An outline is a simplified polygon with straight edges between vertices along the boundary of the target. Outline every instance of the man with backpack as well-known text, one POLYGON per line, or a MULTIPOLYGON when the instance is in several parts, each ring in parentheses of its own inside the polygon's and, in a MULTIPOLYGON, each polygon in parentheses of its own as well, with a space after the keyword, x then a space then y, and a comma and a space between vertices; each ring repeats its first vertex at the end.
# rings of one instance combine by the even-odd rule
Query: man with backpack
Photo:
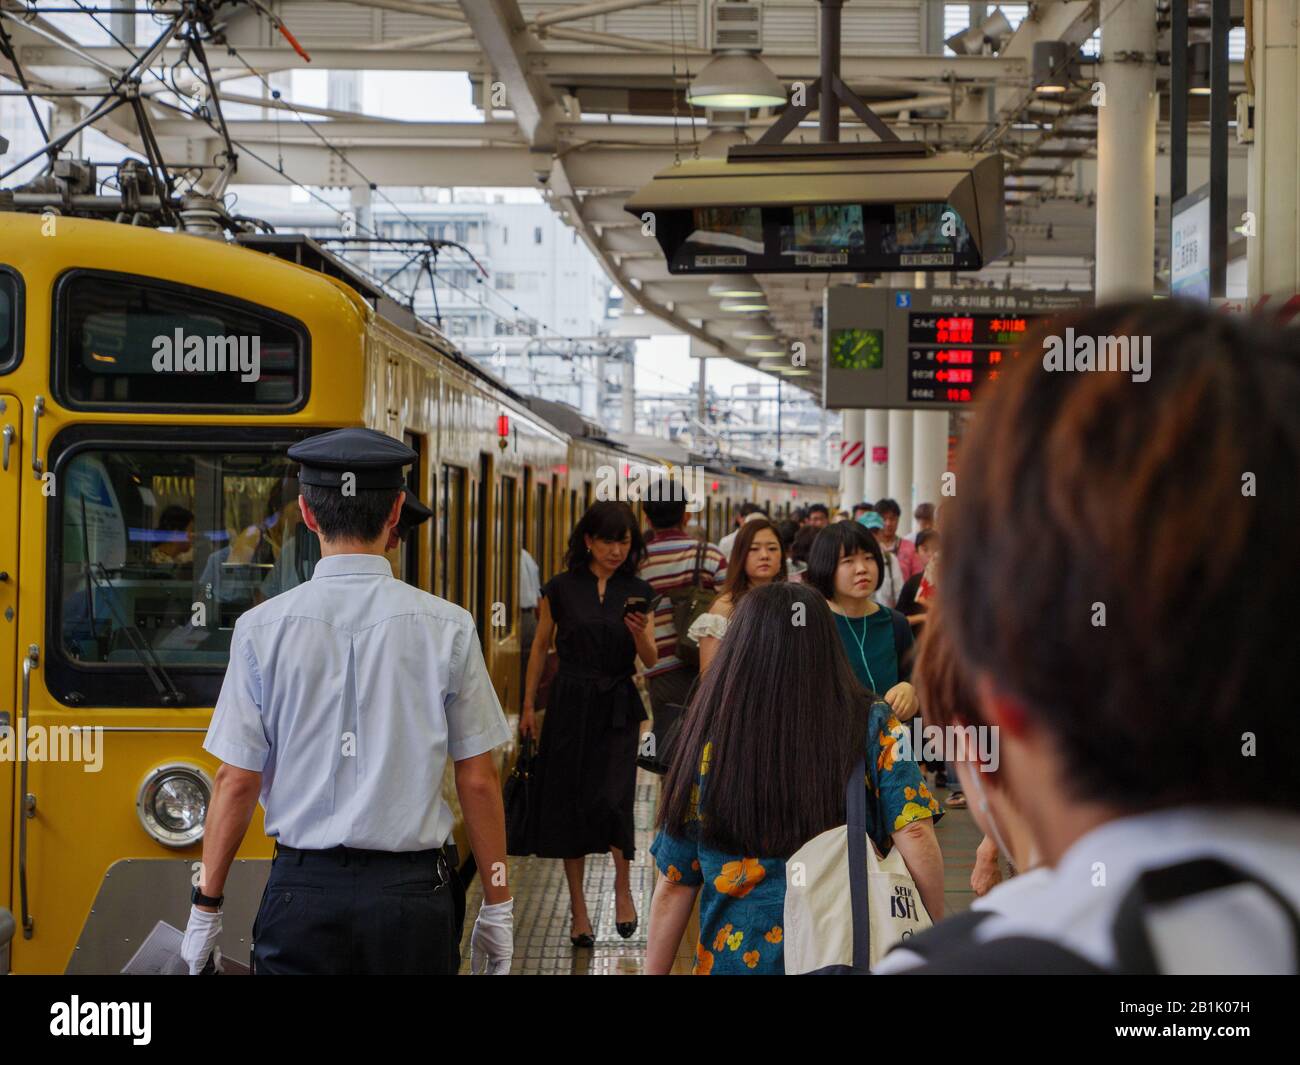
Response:
MULTIPOLYGON (((689 519, 685 498, 675 498, 682 493, 665 491, 648 494, 671 498, 647 498, 642 509, 651 527, 647 540, 647 553, 639 568, 639 575, 650 584, 659 599, 655 613, 654 632, 660 659, 646 674, 655 722, 656 738, 663 740, 661 728, 674 713, 667 707, 684 705, 698 671, 698 645, 693 647, 683 640, 692 621, 708 609, 725 576, 726 558, 718 548, 684 531, 689 519)), ((667 481, 664 488, 677 482, 667 481)))

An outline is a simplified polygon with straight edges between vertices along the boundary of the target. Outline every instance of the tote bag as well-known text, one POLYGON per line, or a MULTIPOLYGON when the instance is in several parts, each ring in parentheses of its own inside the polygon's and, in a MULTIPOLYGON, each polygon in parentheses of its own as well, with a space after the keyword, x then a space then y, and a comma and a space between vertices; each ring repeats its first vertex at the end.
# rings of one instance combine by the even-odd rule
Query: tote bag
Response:
POLYGON ((786 862, 787 889, 784 906, 785 973, 832 975, 866 973, 894 945, 933 924, 897 847, 882 859, 867 835, 866 760, 859 759, 846 788, 847 824, 820 833, 793 854, 786 862))

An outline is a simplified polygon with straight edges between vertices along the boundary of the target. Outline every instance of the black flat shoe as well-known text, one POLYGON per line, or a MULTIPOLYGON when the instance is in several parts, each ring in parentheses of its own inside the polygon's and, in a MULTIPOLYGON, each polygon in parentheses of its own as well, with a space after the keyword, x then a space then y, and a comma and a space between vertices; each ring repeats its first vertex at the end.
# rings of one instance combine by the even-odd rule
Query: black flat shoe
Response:
POLYGON ((574 948, 579 948, 590 949, 594 947, 595 943, 594 935, 590 932, 585 932, 576 935, 571 933, 570 937, 571 943, 574 948))
POLYGON ((616 928, 620 936, 624 939, 629 939, 637 930, 639 922, 639 918, 635 918, 627 922, 616 922, 616 928))

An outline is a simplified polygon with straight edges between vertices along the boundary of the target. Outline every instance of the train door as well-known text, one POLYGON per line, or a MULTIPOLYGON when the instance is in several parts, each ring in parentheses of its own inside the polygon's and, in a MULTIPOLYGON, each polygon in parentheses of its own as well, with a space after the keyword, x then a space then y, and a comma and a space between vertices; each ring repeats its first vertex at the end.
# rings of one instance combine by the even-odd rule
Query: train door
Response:
MULTIPOLYGON (((19 493, 22 467, 21 404, 14 395, 0 393, 0 429, 3 433, 3 461, 0 470, 0 726, 8 729, 3 734, 16 740, 15 699, 18 670, 17 618, 18 600, 19 493)), ((2 757, 0 761, 0 904, 13 911, 15 907, 11 896, 14 812, 16 757, 2 757)), ((0 946, 0 975, 8 972, 8 949, 0 946)))
MULTIPOLYGON (((421 571, 421 544, 426 534, 424 524, 407 531, 405 540, 398 543, 395 549, 398 559, 398 576, 404 581, 416 587, 425 588, 421 571)), ((423 436, 407 432, 403 436, 404 442, 417 453, 417 458, 407 472, 406 487, 417 500, 423 501, 421 479, 423 474, 425 449, 423 436)))
POLYGON ((475 525, 475 588, 473 602, 473 610, 481 646, 486 646, 486 628, 490 608, 489 595, 489 573, 490 505, 492 492, 493 460, 489 454, 481 452, 478 482, 476 488, 475 525))

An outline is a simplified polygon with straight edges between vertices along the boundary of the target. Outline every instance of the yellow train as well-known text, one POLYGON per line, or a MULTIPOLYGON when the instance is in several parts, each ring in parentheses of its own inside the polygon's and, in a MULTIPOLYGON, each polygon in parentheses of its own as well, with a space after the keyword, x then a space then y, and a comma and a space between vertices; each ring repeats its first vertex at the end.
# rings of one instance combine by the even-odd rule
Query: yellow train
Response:
MULTIPOLYGON (((436 515, 391 555, 395 574, 472 610, 502 703, 512 715, 519 706, 518 557, 527 546, 546 576, 559 566, 567 534, 610 468, 657 465, 657 458, 563 432, 465 360, 447 339, 400 313, 301 238, 263 240, 258 248, 95 221, 0 213, 0 767, 0 905, 12 911, 18 927, 8 952, 0 945, 0 972, 119 972, 159 919, 183 928, 215 762, 200 747, 221 682, 234 618, 257 601, 309 576, 316 542, 296 518, 296 482, 284 449, 323 428, 365 424, 407 441, 419 454, 410 485, 436 515)), ((716 541, 744 500, 758 501, 775 514, 832 496, 829 488, 709 469, 701 525, 716 541)), ((258 817, 227 885, 226 954, 242 958, 271 855, 258 817)))

